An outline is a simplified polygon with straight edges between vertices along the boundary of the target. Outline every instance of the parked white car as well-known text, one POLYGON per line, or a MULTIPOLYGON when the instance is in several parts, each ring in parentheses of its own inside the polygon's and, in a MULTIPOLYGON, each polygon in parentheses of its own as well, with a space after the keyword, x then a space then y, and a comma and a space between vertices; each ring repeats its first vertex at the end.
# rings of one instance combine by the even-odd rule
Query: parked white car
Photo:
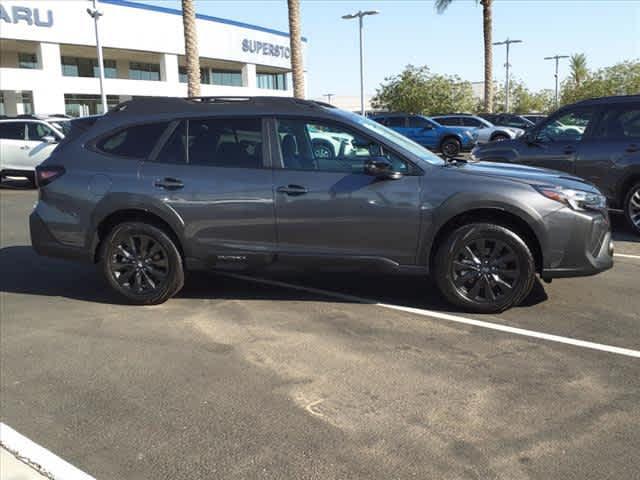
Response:
POLYGON ((64 136, 69 120, 62 117, 50 117, 18 116, 20 117, 0 119, 0 181, 5 177, 26 177, 33 185, 35 181, 35 168, 47 158, 55 148, 57 144, 64 136))
POLYGON ((470 128, 477 143, 485 143, 495 141, 500 141, 514 139, 522 135, 525 131, 519 128, 503 126, 497 126, 480 117, 472 115, 463 115, 448 115, 431 117, 442 125, 451 126, 461 126, 470 128))

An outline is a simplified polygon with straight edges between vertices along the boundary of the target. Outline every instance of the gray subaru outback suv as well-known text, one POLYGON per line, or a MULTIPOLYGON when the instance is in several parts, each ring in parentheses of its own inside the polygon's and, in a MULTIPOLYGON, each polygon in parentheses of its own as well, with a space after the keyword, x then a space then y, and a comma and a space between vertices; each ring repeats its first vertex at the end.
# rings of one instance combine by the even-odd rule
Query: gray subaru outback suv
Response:
POLYGON ((609 221, 603 195, 589 183, 567 174, 523 166, 461 162, 447 163, 417 144, 374 121, 320 103, 286 98, 147 98, 125 102, 102 117, 74 121, 67 137, 38 169, 39 200, 30 218, 32 244, 39 254, 97 263, 110 285, 132 304, 156 304, 166 301, 183 287, 185 269, 263 271, 276 264, 299 268, 346 268, 432 276, 443 295, 457 307, 478 312, 498 312, 518 304, 529 294, 537 273, 544 279, 590 275, 610 268, 613 263, 609 221))

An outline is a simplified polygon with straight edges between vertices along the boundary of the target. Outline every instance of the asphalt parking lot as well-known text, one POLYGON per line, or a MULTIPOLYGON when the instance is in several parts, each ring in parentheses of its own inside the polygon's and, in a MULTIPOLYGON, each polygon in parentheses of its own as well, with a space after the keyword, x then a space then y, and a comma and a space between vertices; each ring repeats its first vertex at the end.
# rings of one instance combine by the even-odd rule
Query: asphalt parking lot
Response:
POLYGON ((616 219, 616 266, 596 277, 540 283, 524 305, 500 315, 469 315, 449 311, 428 282, 415 278, 351 275, 279 276, 276 281, 310 288, 303 290, 216 275, 193 275, 178 297, 159 307, 121 306, 92 266, 38 257, 30 247, 27 218, 36 198, 34 190, 0 190, 0 389, 1 421, 98 479, 431 479, 640 479, 640 357, 452 321, 447 315, 619 348, 640 352, 640 243, 616 219), (319 289, 357 297, 330 297, 319 289), (400 311, 381 304, 409 307, 400 311))

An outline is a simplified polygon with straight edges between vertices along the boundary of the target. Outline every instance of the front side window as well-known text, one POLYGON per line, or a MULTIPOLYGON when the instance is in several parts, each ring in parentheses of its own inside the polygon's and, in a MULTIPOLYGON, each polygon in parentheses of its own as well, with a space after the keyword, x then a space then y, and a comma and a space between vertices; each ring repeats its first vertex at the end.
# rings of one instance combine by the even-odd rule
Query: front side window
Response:
POLYGON ((106 153, 117 156, 141 159, 147 158, 169 124, 167 122, 139 125, 125 128, 112 135, 99 141, 96 145, 98 149, 106 153))
POLYGON ((591 108, 584 108, 563 113, 551 119, 541 127, 537 134, 537 139, 542 142, 569 141, 577 141, 581 140, 587 128, 594 117, 594 110, 591 108))
POLYGON ((432 128, 432 123, 422 117, 416 116, 412 116, 410 117, 409 118, 409 128, 432 128))
POLYGON ((450 126, 456 126, 460 125, 459 119, 454 117, 438 117, 434 119, 441 125, 450 126))
POLYGON ((247 118, 225 119, 216 118, 212 119, 189 120, 187 133, 188 155, 187 160, 189 164, 217 167, 256 168, 261 168, 263 164, 262 155, 262 121, 258 118, 247 118))
POLYGON ((19 140, 25 140, 25 129, 26 125, 25 122, 0 122, 0 139, 19 140))
POLYGON ((57 136, 50 127, 46 125, 41 123, 32 122, 27 124, 27 136, 29 140, 34 141, 41 141, 47 136, 57 138, 57 136))
POLYGON ((387 117, 383 124, 389 127, 394 128, 401 128, 405 127, 405 117, 387 117))
POLYGON ((278 135, 284 168, 290 169, 352 173, 364 173, 365 162, 369 159, 383 156, 392 162, 395 171, 407 173, 409 169, 406 163, 374 141, 339 125, 298 119, 280 119, 278 123, 278 135))
POLYGON ((477 118, 465 117, 461 119, 462 121, 462 126, 469 127, 480 128, 485 126, 483 122, 477 118))
POLYGON ((636 140, 640 139, 640 105, 631 105, 628 107, 614 108, 606 112, 602 119, 595 135, 599 137, 610 139, 620 139, 618 140, 631 139, 636 140))

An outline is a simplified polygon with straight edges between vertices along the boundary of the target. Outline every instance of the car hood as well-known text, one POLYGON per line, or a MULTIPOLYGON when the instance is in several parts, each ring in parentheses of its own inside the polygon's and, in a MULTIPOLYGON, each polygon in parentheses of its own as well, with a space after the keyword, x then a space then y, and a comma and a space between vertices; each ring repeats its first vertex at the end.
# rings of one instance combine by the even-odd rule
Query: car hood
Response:
POLYGON ((447 168, 456 168, 460 172, 465 174, 506 179, 532 185, 542 185, 559 186, 567 188, 589 191, 598 192, 596 187, 582 179, 562 172, 548 169, 513 164, 486 162, 471 162, 465 163, 448 164, 447 168))

